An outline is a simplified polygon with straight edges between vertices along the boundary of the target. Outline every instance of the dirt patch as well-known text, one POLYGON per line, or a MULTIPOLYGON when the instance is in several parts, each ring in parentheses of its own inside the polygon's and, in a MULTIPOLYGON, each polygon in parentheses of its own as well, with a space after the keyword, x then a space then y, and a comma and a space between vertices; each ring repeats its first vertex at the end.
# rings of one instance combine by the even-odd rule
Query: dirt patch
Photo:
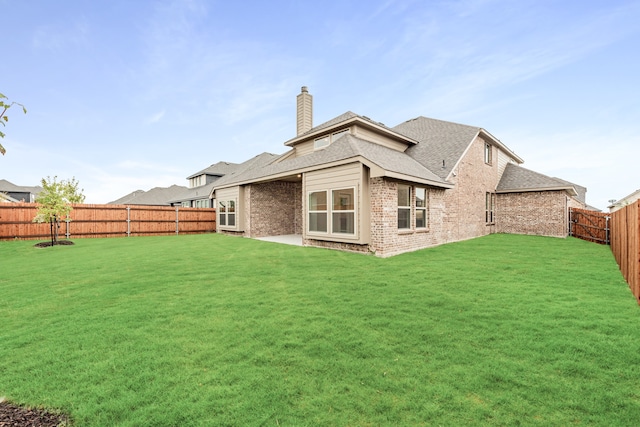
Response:
MULTIPOLYGON (((46 241, 48 242, 41 242, 34 245, 35 247, 40 248, 50 247, 52 246, 52 242, 50 241, 46 241)), ((57 240, 59 241, 53 243, 53 245, 73 245, 75 244, 71 241, 67 240, 57 240)), ((1 424, 0 427, 2 427, 1 424)))
POLYGON ((55 413, 44 409, 23 407, 4 401, 0 397, 0 427, 57 427, 70 426, 69 417, 63 414, 55 413))

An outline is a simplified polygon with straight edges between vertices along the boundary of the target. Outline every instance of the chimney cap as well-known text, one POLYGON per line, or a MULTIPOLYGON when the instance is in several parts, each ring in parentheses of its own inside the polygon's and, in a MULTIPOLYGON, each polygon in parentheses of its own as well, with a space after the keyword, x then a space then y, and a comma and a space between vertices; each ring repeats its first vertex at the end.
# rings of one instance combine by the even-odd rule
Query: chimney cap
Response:
POLYGON ((304 93, 308 93, 308 89, 307 86, 302 86, 301 88, 301 92, 304 93))

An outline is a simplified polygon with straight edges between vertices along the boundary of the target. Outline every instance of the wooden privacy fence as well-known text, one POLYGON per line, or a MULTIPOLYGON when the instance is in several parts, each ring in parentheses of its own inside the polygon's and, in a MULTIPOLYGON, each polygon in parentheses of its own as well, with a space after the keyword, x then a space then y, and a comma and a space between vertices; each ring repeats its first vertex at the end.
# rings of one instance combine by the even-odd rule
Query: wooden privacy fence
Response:
POLYGON ((569 217, 569 235, 585 240, 603 244, 610 244, 610 214, 596 211, 574 208, 570 208, 569 217))
POLYGON ((633 294, 640 304, 640 200, 636 202, 616 211, 611 213, 611 249, 623 275, 629 286, 633 294))
MULTIPOLYGON (((105 205, 78 204, 73 206, 69 219, 61 221, 58 232, 61 239, 96 237, 112 237, 207 233, 216 231, 215 208, 189 208, 185 207, 105 205)), ((33 203, 0 203, 0 240, 17 239, 41 239, 50 237, 50 227, 48 223, 40 224, 31 222, 37 213, 37 205, 33 203)))

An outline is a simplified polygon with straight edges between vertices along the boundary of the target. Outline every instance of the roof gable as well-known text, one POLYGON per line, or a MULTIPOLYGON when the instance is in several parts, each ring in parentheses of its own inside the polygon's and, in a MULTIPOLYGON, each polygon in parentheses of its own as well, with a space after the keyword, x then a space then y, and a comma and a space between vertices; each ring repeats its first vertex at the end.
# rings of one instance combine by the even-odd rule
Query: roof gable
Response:
POLYGON ((408 145, 413 145, 418 142, 408 136, 398 132, 380 122, 377 122, 367 117, 349 111, 336 117, 313 128, 308 131, 289 140, 284 143, 287 146, 293 146, 300 142, 308 140, 316 136, 320 136, 333 129, 338 130, 342 127, 353 124, 358 124, 366 128, 374 129, 378 132, 394 139, 402 141, 408 145))
POLYGON ((483 128, 439 120, 421 116, 397 125, 393 129, 414 139, 420 143, 407 149, 406 153, 430 169, 443 179, 447 179, 454 168, 466 152, 476 137, 480 136, 506 153, 516 162, 523 163, 522 159, 514 153, 500 141, 483 128))
POLYGON ((432 171, 442 179, 446 179, 473 140, 480 133, 480 128, 461 124, 432 119, 421 116, 397 125, 393 129, 418 141, 418 144, 407 149, 406 154, 412 157, 432 171))

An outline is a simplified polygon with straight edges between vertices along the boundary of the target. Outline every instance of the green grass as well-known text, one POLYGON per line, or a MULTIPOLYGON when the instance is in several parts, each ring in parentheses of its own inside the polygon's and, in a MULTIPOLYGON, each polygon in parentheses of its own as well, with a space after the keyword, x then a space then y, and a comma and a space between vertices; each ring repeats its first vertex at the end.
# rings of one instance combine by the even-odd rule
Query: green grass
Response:
POLYGON ((451 244, 386 259, 313 248, 295 247, 226 236, 212 235, 76 240, 76 245, 39 249, 24 241, 0 243, 0 394, 17 403, 59 409, 71 415, 77 426, 254 426, 517 425, 560 426, 573 425, 632 426, 640 420, 640 309, 619 272, 608 247, 573 239, 497 235, 451 244))

